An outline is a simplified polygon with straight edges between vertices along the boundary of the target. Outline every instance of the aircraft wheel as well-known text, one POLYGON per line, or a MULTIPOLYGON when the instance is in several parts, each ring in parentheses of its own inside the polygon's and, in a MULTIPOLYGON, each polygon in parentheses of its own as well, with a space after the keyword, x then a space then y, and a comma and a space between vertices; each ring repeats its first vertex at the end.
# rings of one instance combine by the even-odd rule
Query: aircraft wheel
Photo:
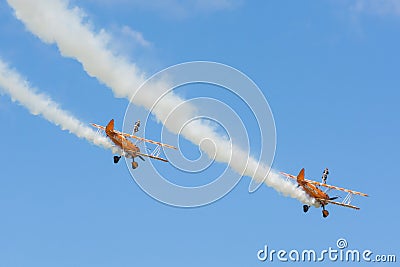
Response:
POLYGON ((122 156, 114 156, 113 160, 114 158, 114 162, 115 164, 118 163, 121 157, 122 156))
POLYGON ((132 168, 135 169, 138 167, 138 163, 134 161, 132 163, 132 168))
POLYGON ((323 210, 322 213, 324 218, 328 217, 329 213, 327 210, 323 210))
POLYGON ((303 205, 303 211, 306 213, 308 210, 310 206, 306 205, 303 205))

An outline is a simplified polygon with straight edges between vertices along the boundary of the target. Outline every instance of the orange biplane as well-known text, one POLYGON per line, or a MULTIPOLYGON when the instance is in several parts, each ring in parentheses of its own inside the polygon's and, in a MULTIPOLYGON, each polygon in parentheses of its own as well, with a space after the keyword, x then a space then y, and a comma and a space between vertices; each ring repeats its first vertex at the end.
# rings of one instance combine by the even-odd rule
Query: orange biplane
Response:
MULTIPOLYGON (((326 184, 328 169, 325 169, 324 173, 322 177, 323 183, 305 179, 305 174, 304 167, 297 176, 296 176, 282 172, 280 173, 288 178, 295 179, 299 187, 301 186, 306 193, 311 197, 315 199, 322 207, 323 211, 322 212, 324 218, 328 216, 329 212, 324 207, 329 204, 333 204, 355 209, 359 210, 361 208, 351 205, 350 204, 354 195, 367 196, 367 194, 326 184), (332 189, 342 191, 347 193, 342 202, 338 202, 332 201, 340 197, 339 196, 331 197, 326 193, 332 189), (322 191, 319 186, 327 188, 325 191, 322 191)), ((307 212, 310 206, 308 205, 303 205, 303 211, 307 212)))
MULTIPOLYGON (((112 119, 107 125, 106 127, 92 123, 90 124, 94 127, 97 128, 99 132, 103 130, 109 139, 117 146, 122 150, 121 156, 114 156, 114 163, 118 163, 121 157, 132 158, 132 168, 135 169, 139 166, 135 159, 137 157, 144 161, 144 157, 147 157, 166 162, 169 162, 166 159, 159 157, 161 151, 161 147, 164 147, 173 149, 177 149, 176 147, 158 142, 151 140, 146 139, 133 135, 125 133, 120 132, 114 129, 114 119, 112 119), (138 142, 142 142, 151 143, 156 145, 156 147, 151 154, 147 154, 141 153, 139 147, 137 146, 138 142), (135 144, 127 138, 131 138, 136 140, 135 144)), ((134 130, 135 134, 137 132, 140 125, 140 121, 135 123, 134 130)))

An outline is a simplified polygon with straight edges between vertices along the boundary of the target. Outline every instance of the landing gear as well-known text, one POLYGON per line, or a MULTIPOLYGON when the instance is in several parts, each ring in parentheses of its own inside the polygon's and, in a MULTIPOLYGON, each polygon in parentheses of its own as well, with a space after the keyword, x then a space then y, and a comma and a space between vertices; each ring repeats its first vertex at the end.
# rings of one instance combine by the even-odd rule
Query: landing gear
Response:
POLYGON ((113 159, 114 159, 114 163, 117 164, 119 161, 121 157, 122 156, 114 156, 113 159))
POLYGON ((136 169, 138 167, 138 163, 134 161, 132 163, 132 169, 136 169))
POLYGON ((303 205, 303 210, 305 213, 309 210, 310 206, 308 205, 303 205))
POLYGON ((324 218, 328 217, 329 213, 327 210, 323 210, 322 213, 324 218))
POLYGON ((325 206, 324 205, 322 206, 323 210, 322 213, 324 218, 328 217, 329 213, 326 209, 325 211, 325 206))

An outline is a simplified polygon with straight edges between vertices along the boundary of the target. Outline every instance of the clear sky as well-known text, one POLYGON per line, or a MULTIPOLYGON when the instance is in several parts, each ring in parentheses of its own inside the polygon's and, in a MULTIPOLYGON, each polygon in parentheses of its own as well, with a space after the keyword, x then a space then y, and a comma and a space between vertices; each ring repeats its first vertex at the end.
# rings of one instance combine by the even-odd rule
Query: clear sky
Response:
MULTIPOLYGON (((175 64, 196 60, 206 60, 224 63, 242 71, 258 85, 269 102, 276 123, 277 143, 273 168, 295 174, 304 166, 308 178, 319 180, 325 166, 330 169, 328 183, 368 193, 368 198, 356 198, 353 203, 362 208, 358 211, 329 205, 330 216, 324 220, 319 209, 312 209, 304 215, 300 201, 285 197, 265 185, 253 194, 248 193, 249 177, 244 177, 228 195, 212 204, 198 208, 177 208, 160 203, 143 192, 135 182, 124 164, 113 165, 111 152, 95 146, 59 128, 40 117, 31 115, 24 107, 12 102, 8 95, 0 94, 0 122, 3 128, 0 143, 0 266, 248 266, 279 265, 279 261, 259 262, 256 252, 266 245, 274 250, 311 249, 318 251, 336 246, 338 238, 346 238, 349 249, 370 249, 376 254, 395 254, 400 258, 397 195, 400 186, 398 170, 400 75, 400 6, 396 0, 374 1, 261 1, 255 2, 235 0, 207 1, 152 1, 101 0, 97 1, 71 1, 71 6, 77 5, 85 11, 95 30, 103 29, 112 34, 114 48, 149 75, 175 64)), ((31 84, 84 122, 105 123, 112 117, 121 122, 128 103, 126 99, 115 98, 110 89, 85 73, 77 61, 61 56, 56 46, 46 44, 27 30, 23 23, 15 18, 13 9, 4 1, 0 3, 0 57, 29 80, 31 84)), ((189 88, 181 93, 188 97, 195 95, 189 88)), ((338 266, 343 263, 327 261, 326 266, 338 266)), ((210 180, 197 174, 195 179, 210 180)), ((187 181, 194 178, 187 174, 187 181)), ((388 263, 381 266, 396 266, 388 263)))

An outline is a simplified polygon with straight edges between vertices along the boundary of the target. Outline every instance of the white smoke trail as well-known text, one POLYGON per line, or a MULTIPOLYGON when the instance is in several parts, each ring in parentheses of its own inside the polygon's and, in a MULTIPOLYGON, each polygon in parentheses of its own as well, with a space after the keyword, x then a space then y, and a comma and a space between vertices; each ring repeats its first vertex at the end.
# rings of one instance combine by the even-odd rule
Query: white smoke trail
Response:
MULTIPOLYGON (((130 100, 140 86, 146 79, 146 75, 140 71, 136 65, 117 55, 109 47, 109 38, 104 30, 96 33, 88 23, 83 11, 76 7, 70 8, 67 1, 59 0, 38 0, 34 1, 22 0, 7 0, 14 10, 17 18, 22 21, 29 30, 43 41, 50 44, 56 44, 63 56, 74 58, 80 62, 87 73, 105 84, 112 89, 116 97, 124 97, 130 100)), ((218 145, 217 150, 216 160, 227 163, 234 170, 261 182, 267 173, 268 166, 260 166, 257 160, 250 157, 247 163, 248 153, 234 145, 232 149, 235 156, 231 162, 225 151, 231 151, 230 145, 211 128, 200 122, 188 124, 187 130, 182 133, 186 138, 198 146, 204 137, 210 138, 218 145)), ((170 111, 185 101, 180 97, 170 93, 160 101, 152 112, 171 132, 176 133, 180 130, 181 123, 169 123, 174 120, 166 120, 170 111)), ((293 184, 282 179, 276 171, 272 170, 265 181, 266 184, 281 193, 297 199, 305 203, 313 202, 303 191, 296 188, 293 184)), ((151 91, 147 90, 144 94, 135 97, 135 104, 150 109, 166 86, 162 84, 155 84, 151 91)), ((179 122, 187 121, 193 116, 196 109, 189 106, 188 111, 180 114, 179 122)), ((214 155, 214 150, 210 151, 202 147, 208 155, 214 155)))
POLYGON ((21 75, 14 70, 10 69, 7 64, 0 59, 0 92, 3 92, 9 95, 13 101, 17 102, 25 107, 34 115, 41 115, 50 122, 58 126, 63 130, 67 130, 72 133, 81 138, 83 138, 94 144, 107 149, 113 149, 112 144, 103 136, 99 135, 93 130, 81 122, 73 116, 58 106, 51 98, 44 94, 37 93, 21 75))

